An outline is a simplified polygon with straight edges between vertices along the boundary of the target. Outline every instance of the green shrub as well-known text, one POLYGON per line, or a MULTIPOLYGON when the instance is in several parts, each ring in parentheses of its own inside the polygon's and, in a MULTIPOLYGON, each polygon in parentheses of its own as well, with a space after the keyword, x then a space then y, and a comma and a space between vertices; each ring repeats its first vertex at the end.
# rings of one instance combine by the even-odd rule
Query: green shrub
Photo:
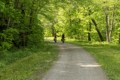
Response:
POLYGON ((0 46, 1 50, 10 49, 12 47, 13 43, 12 42, 15 38, 17 36, 18 32, 17 30, 12 28, 9 28, 5 30, 2 32, 4 33, 0 33, 0 38, 1 42, 0 40, 0 46))

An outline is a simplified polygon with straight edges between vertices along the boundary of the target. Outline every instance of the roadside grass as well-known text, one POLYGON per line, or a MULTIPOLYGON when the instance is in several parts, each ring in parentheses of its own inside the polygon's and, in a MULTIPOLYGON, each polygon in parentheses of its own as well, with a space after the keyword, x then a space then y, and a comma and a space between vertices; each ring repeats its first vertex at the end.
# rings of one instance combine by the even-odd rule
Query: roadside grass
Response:
MULTIPOLYGON (((39 72, 40 79, 38 80, 40 80, 46 71, 50 68, 53 63, 57 58, 58 57, 58 53, 57 46, 53 45, 49 43, 46 43, 46 44, 42 49, 37 47, 31 48, 29 48, 18 50, 17 49, 13 51, 5 51, 2 56, 2 54, 1 53, 0 60, 0 80, 26 80, 30 78, 31 78, 31 76, 39 72)), ((32 78, 31 80, 33 80, 32 78)))
POLYGON ((99 63, 103 66, 102 67, 106 73, 109 79, 110 80, 120 80, 120 45, 114 44, 108 44, 104 42, 103 43, 97 42, 92 42, 78 41, 71 41, 73 42, 69 41, 69 43, 71 43, 76 44, 81 46, 89 52, 95 57, 98 62, 99 63))

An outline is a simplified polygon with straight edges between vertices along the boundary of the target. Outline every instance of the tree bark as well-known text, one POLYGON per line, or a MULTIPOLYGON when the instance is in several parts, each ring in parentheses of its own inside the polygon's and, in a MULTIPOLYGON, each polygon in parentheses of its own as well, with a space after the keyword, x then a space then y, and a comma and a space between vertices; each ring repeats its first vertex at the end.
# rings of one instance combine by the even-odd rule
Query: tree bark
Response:
POLYGON ((29 13, 30 17, 29 24, 29 29, 31 29, 33 22, 33 15, 35 11, 34 8, 35 1, 33 0, 32 3, 32 5, 30 11, 30 15, 29 13))
POLYGON ((105 14, 106 18, 106 41, 109 42, 110 42, 109 33, 109 15, 107 14, 105 14))
MULTIPOLYGON (((27 44, 27 34, 26 33, 28 32, 23 31, 21 32, 20 33, 20 44, 19 45, 23 47, 25 47, 27 44)), ((21 4, 21 15, 22 13, 21 19, 21 23, 24 24, 24 18, 22 17, 25 17, 25 11, 24 6, 25 5, 21 4)), ((25 26, 20 26, 23 27, 25 26)))
POLYGON ((105 12, 106 19, 105 17, 106 25, 106 40, 107 42, 111 42, 112 40, 112 32, 114 27, 115 13, 115 4, 113 7, 113 12, 111 9, 112 13, 111 12, 112 15, 109 14, 111 13, 107 12, 109 11, 109 7, 106 7, 105 12))
POLYGON ((93 19, 91 19, 93 23, 95 26, 95 27, 100 39, 100 41, 104 41, 103 37, 99 29, 98 28, 96 21, 93 19))
POLYGON ((114 26, 115 14, 115 5, 113 8, 112 14, 111 18, 112 17, 110 22, 110 26, 109 35, 109 39, 111 43, 112 39, 112 34, 114 26))
POLYGON ((91 41, 91 22, 89 22, 88 34, 88 41, 91 41))
POLYGON ((118 41, 120 45, 120 32, 119 34, 119 41, 118 41))
MULTIPOLYGON (((92 26, 91 28, 92 24, 90 20, 89 22, 89 26, 88 31, 88 41, 91 41, 91 30, 92 26)), ((91 10, 89 8, 88 12, 89 10, 89 18, 91 14, 91 10)))

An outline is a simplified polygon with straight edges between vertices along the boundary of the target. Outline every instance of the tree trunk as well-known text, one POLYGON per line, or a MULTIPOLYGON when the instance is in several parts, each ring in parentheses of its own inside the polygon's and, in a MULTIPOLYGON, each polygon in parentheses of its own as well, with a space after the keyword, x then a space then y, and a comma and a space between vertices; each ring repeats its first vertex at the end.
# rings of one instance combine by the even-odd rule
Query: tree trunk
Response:
POLYGON ((109 7, 108 6, 105 10, 105 14, 106 18, 105 17, 106 23, 106 40, 107 42, 111 42, 112 40, 112 32, 114 27, 115 13, 115 4, 113 7, 113 11, 111 10, 112 11, 112 15, 110 17, 110 13, 107 11, 109 11, 109 7))
POLYGON ((109 15, 108 14, 104 15, 106 16, 106 41, 109 42, 110 42, 109 33, 109 15))
POLYGON ((120 32, 119 34, 119 45, 120 43, 120 32))
POLYGON ((32 4, 29 16, 30 16, 29 25, 29 29, 31 29, 33 22, 34 24, 33 19, 33 15, 35 11, 34 8, 35 1, 33 0, 32 3, 32 4))
MULTIPOLYGON (((89 25, 88 32, 88 41, 91 41, 91 27, 92 29, 91 25, 92 25, 91 21, 89 21, 89 25)), ((88 9, 89 13, 89 18, 91 14, 91 11, 92 10, 88 9)))
POLYGON ((91 41, 91 22, 89 22, 88 34, 88 41, 91 41))
POLYGON ((103 37, 99 29, 98 28, 98 27, 96 22, 93 18, 92 21, 95 26, 95 27, 100 39, 100 41, 104 41, 103 37))
POLYGON ((111 21, 110 22, 110 26, 109 35, 109 39, 111 43, 112 40, 112 34, 114 26, 115 14, 115 5, 113 8, 111 21))
MULTIPOLYGON (((27 36, 25 31, 21 31, 23 32, 20 32, 20 44, 19 45, 23 47, 25 47, 27 44, 27 37, 25 36, 27 36)), ((21 19, 21 23, 24 24, 24 18, 22 17, 25 17, 25 10, 23 4, 21 6, 21 15, 22 13, 21 19)), ((22 25, 21 27, 23 27, 22 25)))

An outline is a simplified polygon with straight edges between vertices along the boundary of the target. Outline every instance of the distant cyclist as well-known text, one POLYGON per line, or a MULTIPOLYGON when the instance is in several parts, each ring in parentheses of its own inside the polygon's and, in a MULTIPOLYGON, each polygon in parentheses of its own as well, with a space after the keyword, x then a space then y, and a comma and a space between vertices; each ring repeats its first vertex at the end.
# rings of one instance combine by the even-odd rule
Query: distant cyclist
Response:
POLYGON ((62 43, 66 42, 65 41, 65 36, 63 32, 61 39, 62 43))

